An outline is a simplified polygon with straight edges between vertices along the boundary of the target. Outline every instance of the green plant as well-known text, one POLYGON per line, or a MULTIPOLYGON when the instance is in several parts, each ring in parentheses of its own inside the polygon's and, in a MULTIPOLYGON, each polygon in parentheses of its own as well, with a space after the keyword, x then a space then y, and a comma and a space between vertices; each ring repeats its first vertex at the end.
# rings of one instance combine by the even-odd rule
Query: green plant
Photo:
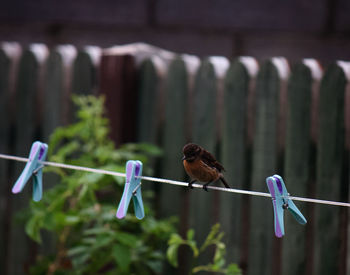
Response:
POLYGON ((211 230, 203 244, 199 248, 194 238, 194 230, 192 229, 188 230, 187 235, 187 239, 183 239, 181 236, 175 233, 172 234, 168 242, 167 256, 169 263, 175 267, 179 266, 178 265, 178 251, 179 247, 183 245, 188 246, 192 250, 193 254, 194 262, 196 263, 201 254, 210 247, 213 246, 215 247, 215 252, 213 258, 213 262, 205 265, 192 266, 190 274, 194 274, 201 271, 220 273, 231 275, 240 275, 241 271, 237 265, 232 263, 225 268, 225 259, 226 249, 225 244, 221 241, 224 235, 224 232, 219 232, 220 228, 220 224, 215 224, 211 229, 211 230))
MULTIPOLYGON (((45 191, 41 202, 30 202, 25 229, 27 234, 34 240, 44 246, 40 233, 47 230, 55 241, 55 250, 53 255, 39 255, 35 266, 30 269, 32 274, 148 274, 160 274, 165 257, 161 249, 174 231, 174 219, 156 220, 147 200, 152 197, 152 192, 143 191, 146 218, 140 221, 135 218, 131 204, 129 213, 124 220, 117 220, 115 216, 124 185, 124 179, 105 175, 80 171, 49 167, 45 167, 44 171, 59 175, 59 182, 50 189, 45 191)), ((51 138, 49 145, 49 159, 52 161, 123 172, 125 171, 125 162, 130 159, 140 159, 144 164, 144 173, 151 174, 151 170, 147 165, 150 157, 159 155, 161 151, 157 147, 146 144, 127 144, 115 150, 113 142, 108 138, 109 128, 108 120, 103 116, 104 99, 91 96, 85 97, 74 97, 74 102, 78 105, 77 120, 74 124, 56 129, 51 138)))

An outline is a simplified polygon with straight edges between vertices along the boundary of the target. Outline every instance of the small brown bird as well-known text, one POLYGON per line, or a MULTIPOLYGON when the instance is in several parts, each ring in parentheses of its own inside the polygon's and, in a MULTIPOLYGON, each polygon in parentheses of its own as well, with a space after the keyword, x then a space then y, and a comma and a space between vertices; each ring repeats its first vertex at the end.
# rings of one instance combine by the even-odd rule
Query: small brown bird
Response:
POLYGON ((221 172, 224 171, 224 167, 215 159, 213 155, 198 145, 191 143, 184 145, 183 152, 183 163, 186 173, 190 176, 192 180, 190 181, 188 186, 193 189, 192 184, 197 181, 204 182, 203 189, 208 192, 207 187, 211 182, 214 182, 220 179, 222 181, 226 188, 230 188, 223 176, 221 172))

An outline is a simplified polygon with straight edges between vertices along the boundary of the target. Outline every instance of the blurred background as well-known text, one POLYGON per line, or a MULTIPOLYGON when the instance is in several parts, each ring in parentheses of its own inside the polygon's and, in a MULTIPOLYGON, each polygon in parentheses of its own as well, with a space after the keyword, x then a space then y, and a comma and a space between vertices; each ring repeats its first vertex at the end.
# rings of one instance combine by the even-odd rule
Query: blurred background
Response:
MULTIPOLYGON (((14 0, 2 3, 0 11, 0 153, 28 156, 32 141, 39 140, 50 144, 49 159, 79 165, 122 171, 125 161, 132 158, 143 159, 145 174, 174 180, 189 181, 181 162, 183 145, 189 142, 198 143, 214 154, 226 169, 225 177, 232 188, 267 192, 265 178, 277 173, 283 176, 290 195, 349 202, 350 164, 350 23, 349 19, 350 3, 344 0, 304 1, 169 1, 165 0, 129 1, 26 1, 14 0), (82 97, 72 102, 72 95, 89 96, 103 96, 106 102, 82 97), (110 124, 110 130, 102 118, 102 104, 110 124)), ((0 160, 0 274, 194 274, 206 274, 210 271, 227 274, 350 274, 350 224, 348 208, 295 202, 309 222, 304 226, 298 224, 286 210, 285 219, 286 234, 281 240, 274 237, 273 210, 270 199, 212 191, 194 190, 149 182, 144 184, 146 216, 141 222, 134 219, 132 206, 125 222, 114 218, 123 188, 123 181, 55 170, 45 173, 43 201, 37 204, 31 202, 30 186, 17 196, 9 192, 23 169, 24 164, 0 160), (197 258, 193 241, 200 247, 212 228, 212 244, 197 258)))
POLYGON ((17 41, 24 44, 42 42, 49 46, 69 43, 77 46, 96 45, 103 47, 134 42, 146 42, 172 51, 194 54, 199 56, 222 55, 230 58, 235 56, 246 55, 262 58, 281 55, 293 60, 308 57, 329 61, 336 59, 349 59, 349 22, 348 13, 350 5, 346 0, 300 1, 227 1, 160 1, 156 0, 116 1, 49 1, 4 1, 0 13, 0 40, 17 41))

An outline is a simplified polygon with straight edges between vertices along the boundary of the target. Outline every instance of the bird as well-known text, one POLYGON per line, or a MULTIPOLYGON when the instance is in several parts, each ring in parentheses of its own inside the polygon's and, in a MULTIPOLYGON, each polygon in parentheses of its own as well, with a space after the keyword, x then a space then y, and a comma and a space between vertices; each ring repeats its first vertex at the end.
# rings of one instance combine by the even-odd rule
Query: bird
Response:
POLYGON ((201 182, 205 182, 203 189, 208 192, 207 186, 212 182, 214 182, 220 179, 226 188, 230 188, 223 175, 222 172, 225 171, 223 166, 217 161, 213 155, 199 145, 192 143, 187 143, 183 148, 183 161, 184 169, 191 179, 188 186, 192 189, 192 184, 197 181, 201 182))

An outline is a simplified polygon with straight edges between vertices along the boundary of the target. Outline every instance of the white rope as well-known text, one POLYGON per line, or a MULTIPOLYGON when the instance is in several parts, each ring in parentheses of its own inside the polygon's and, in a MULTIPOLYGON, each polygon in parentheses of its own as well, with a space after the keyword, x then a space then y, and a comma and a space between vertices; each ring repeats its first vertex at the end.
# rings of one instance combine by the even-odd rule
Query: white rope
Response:
MULTIPOLYGON (((108 175, 120 177, 126 177, 126 174, 118 172, 100 169, 86 167, 61 163, 45 161, 40 161, 42 165, 57 167, 67 169, 77 170, 108 175)), ((209 186, 206 188, 219 191, 235 193, 255 196, 266 197, 270 197, 271 199, 271 194, 262 192, 244 190, 231 188, 226 188, 213 186, 209 186)), ((350 207, 350 203, 341 202, 325 200, 307 198, 290 196, 288 198, 296 201, 300 201, 314 203, 346 207, 350 207)), ((152 177, 145 176, 141 176, 141 180, 163 183, 188 187, 188 183, 186 182, 172 180, 152 177)), ((0 154, 0 158, 9 160, 13 160, 21 162, 26 162, 30 159, 26 158, 9 155, 4 154, 0 154)), ((199 184, 192 184, 192 187, 197 188, 203 188, 203 185, 199 184)))

